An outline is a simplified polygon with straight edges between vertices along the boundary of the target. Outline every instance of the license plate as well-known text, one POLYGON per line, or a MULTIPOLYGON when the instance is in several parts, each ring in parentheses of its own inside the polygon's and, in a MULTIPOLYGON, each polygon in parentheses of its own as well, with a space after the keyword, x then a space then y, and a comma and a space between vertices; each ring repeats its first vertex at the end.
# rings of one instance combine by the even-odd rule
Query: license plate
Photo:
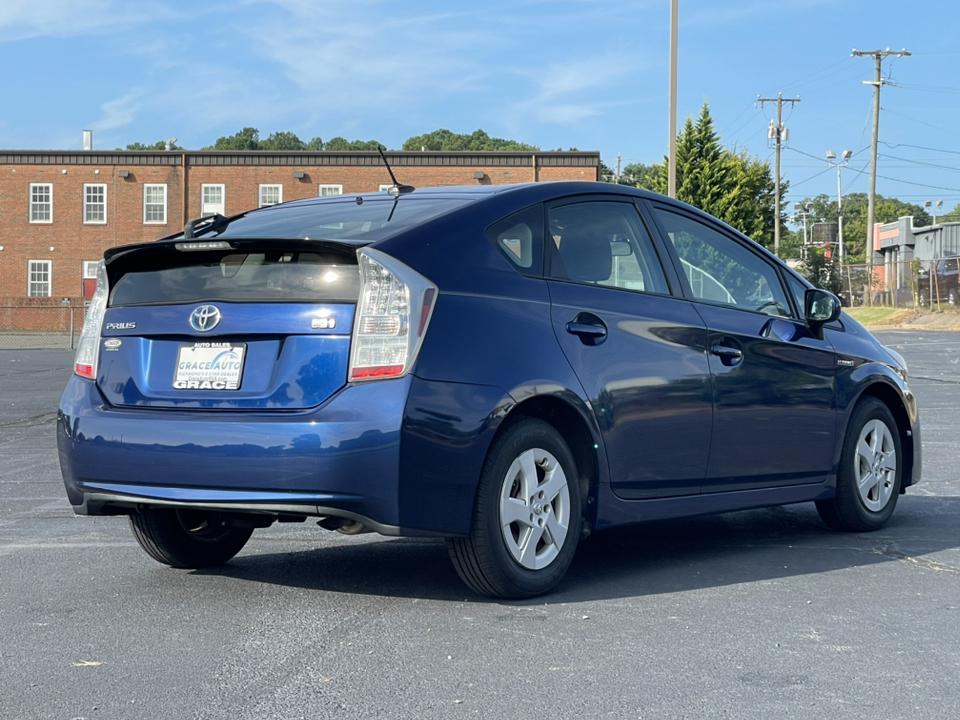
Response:
POLYGON ((242 344, 207 342, 197 342, 188 344, 182 344, 179 349, 173 387, 178 389, 195 390, 237 390, 241 382, 246 346, 242 344))

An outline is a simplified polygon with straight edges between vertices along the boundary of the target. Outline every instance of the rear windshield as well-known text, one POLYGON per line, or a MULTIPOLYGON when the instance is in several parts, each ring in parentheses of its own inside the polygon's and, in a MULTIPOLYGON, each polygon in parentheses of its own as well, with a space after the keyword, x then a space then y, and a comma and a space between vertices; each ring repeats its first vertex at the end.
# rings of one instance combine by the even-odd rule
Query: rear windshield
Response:
POLYGON ((233 219, 218 233, 203 234, 205 239, 216 237, 281 238, 302 238, 340 240, 355 239, 372 242, 455 209, 476 199, 467 197, 418 197, 411 195, 396 198, 385 195, 383 197, 353 196, 300 204, 283 204, 261 209, 233 219))
POLYGON ((356 302, 359 295, 360 278, 357 265, 350 263, 350 256, 296 251, 225 253, 187 253, 152 259, 148 269, 129 269, 113 285, 110 301, 111 306, 184 303, 210 301, 321 302, 356 302))

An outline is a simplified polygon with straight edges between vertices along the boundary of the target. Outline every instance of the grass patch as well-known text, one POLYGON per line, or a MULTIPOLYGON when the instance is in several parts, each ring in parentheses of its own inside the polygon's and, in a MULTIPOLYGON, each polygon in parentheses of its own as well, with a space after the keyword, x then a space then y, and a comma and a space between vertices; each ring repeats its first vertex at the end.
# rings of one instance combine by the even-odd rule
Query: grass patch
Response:
POLYGON ((903 322, 916 314, 913 310, 905 310, 901 308, 877 307, 855 307, 844 309, 848 314, 864 326, 897 324, 903 322))

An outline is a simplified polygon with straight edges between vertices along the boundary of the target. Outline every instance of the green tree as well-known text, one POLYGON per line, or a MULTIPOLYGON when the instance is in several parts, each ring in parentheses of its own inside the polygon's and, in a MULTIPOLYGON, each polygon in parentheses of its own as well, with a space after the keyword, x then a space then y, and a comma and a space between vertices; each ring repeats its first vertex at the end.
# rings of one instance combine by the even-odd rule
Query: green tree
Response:
POLYGON ((658 171, 656 165, 646 165, 638 163, 632 163, 625 166, 620 176, 619 183, 648 190, 653 190, 654 188, 658 171))
POLYGON ((305 150, 313 152, 318 151, 322 151, 324 148, 324 144, 322 139, 318 136, 311 139, 306 145, 305 150))
POLYGON ((381 145, 377 140, 361 141, 358 140, 350 141, 338 135, 327 142, 323 144, 323 149, 327 151, 341 152, 348 151, 375 151, 381 145))
POLYGON ((454 133, 446 129, 439 129, 432 132, 408 138, 401 147, 405 151, 485 151, 489 152, 506 151, 524 151, 529 152, 540 151, 539 147, 516 141, 491 137, 485 132, 479 129, 470 135, 454 133))
MULTIPOLYGON (((688 116, 677 142, 677 199, 692 205, 722 220, 767 247, 773 246, 775 222, 780 222, 781 229, 785 230, 783 211, 779 219, 775 218, 775 183, 768 163, 752 158, 746 153, 726 149, 721 145, 719 135, 715 132, 707 103, 704 104, 696 123, 688 116)), ((651 189, 664 194, 668 191, 668 157, 657 166, 651 189)), ((785 195, 789 183, 781 182, 781 198, 785 195)))
MULTIPOLYGON (((864 193, 852 193, 844 195, 842 203, 844 244, 846 249, 845 257, 848 262, 861 262, 865 260, 866 231, 868 204, 868 195, 864 193)), ((913 223, 916 228, 931 224, 932 218, 920 205, 903 202, 898 199, 877 195, 875 199, 875 223, 889 223, 905 216, 913 216, 913 223)), ((814 198, 805 198, 801 204, 813 203, 813 208, 808 219, 808 226, 815 222, 836 223, 838 218, 837 201, 822 193, 814 198)))
MULTIPOLYGON (((117 148, 118 151, 122 150, 133 151, 167 151, 167 141, 162 140, 149 145, 138 142, 129 144, 124 148, 117 148)), ((173 142, 170 147, 170 151, 183 151, 185 148, 173 142)))
POLYGON ((265 140, 259 143, 259 150, 278 151, 302 151, 306 149, 306 145, 294 132, 274 132, 265 140))
POLYGON ((240 151, 250 151, 260 149, 259 130, 251 127, 247 127, 232 136, 225 136, 218 138, 213 146, 203 149, 207 150, 240 151))

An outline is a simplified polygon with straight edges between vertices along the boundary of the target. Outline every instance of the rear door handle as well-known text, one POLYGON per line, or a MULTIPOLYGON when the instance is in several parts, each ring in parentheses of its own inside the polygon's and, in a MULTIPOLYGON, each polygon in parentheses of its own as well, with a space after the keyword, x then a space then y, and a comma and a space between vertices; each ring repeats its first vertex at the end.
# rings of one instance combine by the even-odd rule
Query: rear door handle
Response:
POLYGON ((566 325, 567 332, 577 335, 598 338, 606 337, 606 327, 577 322, 568 322, 566 325))
POLYGON ((590 313, 583 312, 579 314, 571 321, 565 324, 565 328, 568 333, 578 336, 582 343, 589 346, 595 346, 604 342, 607 335, 607 330, 606 326, 600 318, 590 313))
POLYGON ((729 367, 733 367, 739 365, 743 359, 743 353, 741 349, 737 347, 732 347, 727 345, 715 344, 710 349, 711 354, 719 357, 722 365, 729 367))
POLYGON ((742 359, 743 352, 737 348, 719 345, 715 345, 711 347, 711 353, 722 358, 728 358, 734 360, 742 359))

